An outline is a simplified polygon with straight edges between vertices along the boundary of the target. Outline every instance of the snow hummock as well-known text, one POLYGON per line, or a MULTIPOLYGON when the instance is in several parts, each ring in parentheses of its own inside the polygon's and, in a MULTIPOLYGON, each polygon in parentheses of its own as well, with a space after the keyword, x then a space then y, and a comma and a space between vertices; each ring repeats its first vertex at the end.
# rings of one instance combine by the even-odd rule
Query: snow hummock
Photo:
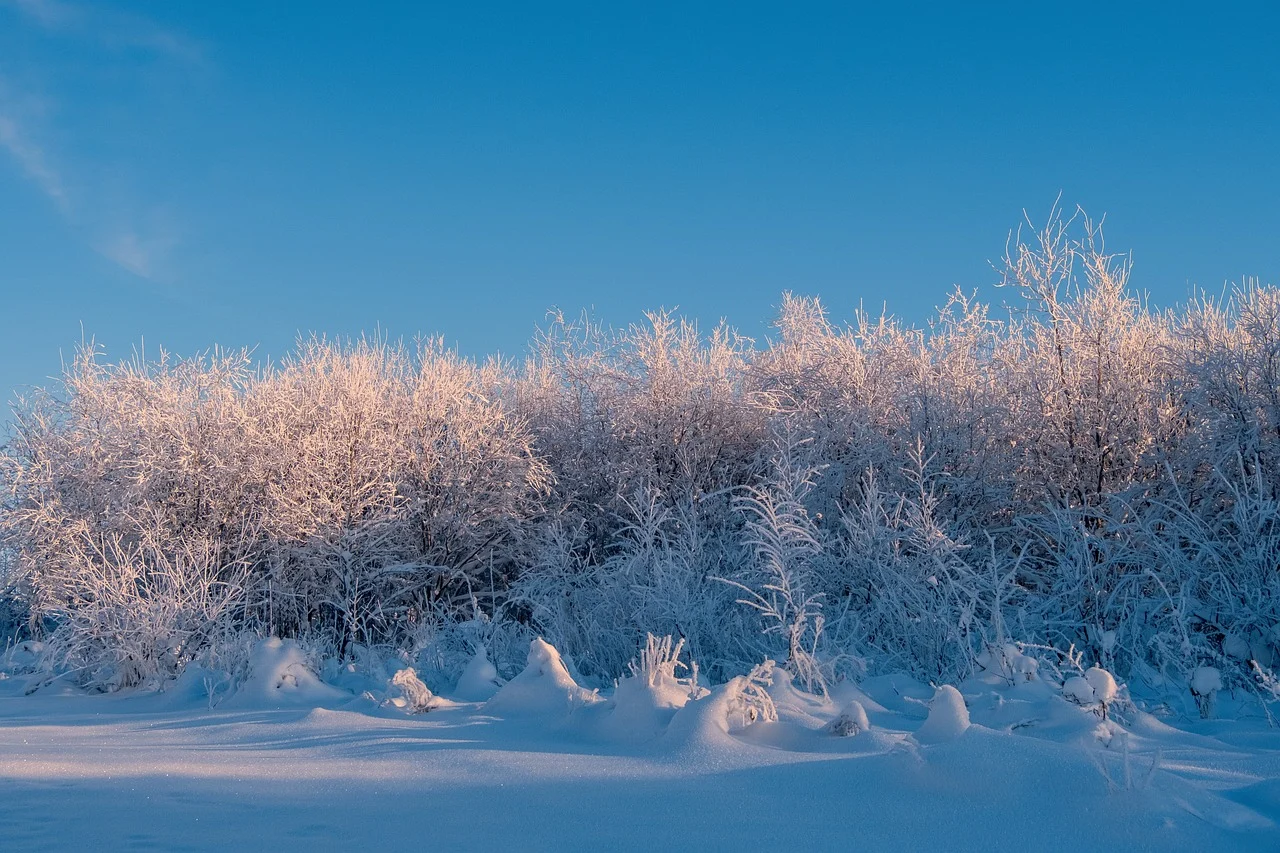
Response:
POLYGON ((1211 666, 1200 666, 1194 671, 1190 686, 1192 693, 1201 696, 1208 696, 1223 689, 1223 682, 1220 671, 1216 668, 1211 666))
POLYGON ((1093 704, 1096 700, 1094 688, 1084 676, 1074 676, 1066 679, 1062 689, 1063 697, 1081 706, 1093 704))
POLYGON ((600 725, 604 733, 632 740, 650 739, 663 733, 677 711, 686 706, 692 700, 708 693, 690 680, 676 677, 673 660, 670 665, 649 669, 635 669, 634 674, 617 682, 611 702, 612 709, 600 725))
POLYGON ((597 693, 580 687, 569 673, 558 651, 539 637, 531 641, 526 668, 498 691, 484 706, 484 712, 500 715, 526 715, 569 714, 575 709, 601 701, 597 693))
POLYGON ((396 671, 389 682, 388 700, 391 704, 412 714, 425 713, 435 706, 437 700, 430 690, 421 680, 412 666, 396 671))
POLYGON ((463 671, 453 692, 454 698, 466 702, 484 702, 494 697, 502 684, 496 668, 490 660, 484 645, 479 644, 463 671))
POLYGON ((849 702, 835 719, 828 723, 824 730, 829 734, 840 737, 848 737, 870 730, 871 726, 865 709, 861 702, 855 699, 849 702))
POLYGON ((732 742, 732 734, 741 731, 758 722, 777 722, 777 708, 767 690, 774 680, 774 661, 767 660, 747 675, 734 677, 702 698, 691 701, 675 713, 666 731, 665 738, 666 742, 707 748, 732 742))
POLYGON ((949 684, 937 687, 933 698, 930 703, 928 717, 915 734, 916 740, 922 743, 938 743, 956 739, 970 727, 970 716, 963 697, 957 689, 949 684))
POLYGON ((350 694, 322 682, 308 665, 305 654, 296 641, 271 637, 257 642, 250 654, 247 673, 227 701, 229 707, 269 707, 285 705, 318 705, 351 699, 350 694))
POLYGON ((1095 666, 1088 669, 1084 674, 1084 679, 1092 690, 1094 701, 1107 705, 1113 701, 1117 694, 1117 685, 1115 679, 1108 670, 1095 666))

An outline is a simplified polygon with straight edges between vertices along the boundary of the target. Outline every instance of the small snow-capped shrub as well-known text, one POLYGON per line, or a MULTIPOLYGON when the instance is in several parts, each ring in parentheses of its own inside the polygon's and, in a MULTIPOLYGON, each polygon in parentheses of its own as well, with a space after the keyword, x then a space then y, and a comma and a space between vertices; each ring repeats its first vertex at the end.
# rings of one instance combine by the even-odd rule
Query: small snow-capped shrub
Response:
POLYGON ((655 736, 665 729, 674 713, 691 702, 707 695, 708 691, 697 684, 697 664, 686 665, 679 660, 684 641, 676 642, 669 636, 660 639, 648 634, 645 646, 630 666, 631 675, 617 681, 611 701, 612 710, 603 727, 607 731, 633 739, 655 736), (677 669, 686 669, 691 672, 687 678, 678 677, 677 669))
POLYGON ((1107 670, 1096 665, 1082 671, 1078 669, 1078 659, 1072 658, 1072 662, 1077 665, 1077 669, 1081 674, 1065 678, 1062 687, 1062 694, 1065 699, 1094 712, 1103 719, 1107 719, 1112 707, 1120 697, 1119 688, 1113 675, 1107 670))
POLYGON ((925 721, 917 731, 915 737, 920 743, 939 743, 956 739, 970 727, 969 713, 962 694, 952 685, 942 685, 936 688, 934 696, 929 705, 929 712, 925 721))
POLYGON ((539 637, 530 642, 526 668, 501 688, 484 706, 484 712, 511 715, 568 714, 580 707, 601 701, 596 691, 589 691, 579 686, 568 671, 558 651, 539 637))
POLYGON ((228 707, 275 707, 283 705, 310 705, 350 700, 351 694, 322 682, 318 676, 316 662, 304 647, 295 640, 270 637, 253 643, 242 666, 233 672, 230 686, 231 692, 225 703, 228 707))
POLYGON ((645 646, 640 652, 637 659, 629 664, 631 677, 642 681, 655 691, 681 693, 690 698, 696 698, 706 691, 698 684, 698 666, 695 660, 686 665, 679 659, 685 644, 684 637, 677 641, 669 635, 659 638, 647 633, 645 646), (687 670, 687 677, 682 677, 677 674, 679 670, 687 670))
POLYGON ((1201 717, 1208 720, 1213 716, 1217 693, 1223 689, 1223 681, 1221 673, 1216 667, 1208 666, 1200 666, 1195 669, 1190 682, 1190 690, 1194 697, 1201 717))
POLYGON ((822 730, 828 734, 838 737, 848 737, 870 730, 871 726, 864 707, 857 699, 850 701, 835 719, 828 723, 822 730))
POLYGON ((735 719, 741 728, 755 722, 776 722, 778 718, 777 710, 772 698, 766 688, 772 683, 775 661, 767 660, 755 666, 746 676, 739 676, 729 681, 723 689, 728 700, 728 708, 730 719, 735 719))
POLYGON ((1010 684, 1029 682, 1036 680, 1040 660, 1025 654, 1016 644, 1007 643, 1002 645, 991 645, 977 658, 977 662, 985 671, 1003 678, 1010 684))
POLYGON ((1095 666, 1086 670, 1083 677, 1092 690, 1094 701, 1098 703, 1103 720, 1107 718, 1109 708, 1116 698, 1118 690, 1116 682, 1111 673, 1101 667, 1095 666))
POLYGON ((1094 688, 1084 676, 1072 676, 1064 682, 1062 690, 1063 697, 1076 704, 1086 707, 1093 706, 1096 700, 1094 688))
POLYGON ((478 644, 472 656, 461 673, 454 692, 457 697, 464 701, 487 701, 500 689, 502 682, 494 665, 489 659, 486 647, 482 644, 478 644))
POLYGON ((773 661, 767 660, 754 667, 748 674, 736 676, 697 699, 688 702, 674 714, 664 736, 677 741, 705 741, 709 739, 722 739, 732 733, 758 722, 776 722, 778 718, 777 709, 767 689, 772 682, 775 665, 773 661))
POLYGON ((388 693, 390 702, 411 714, 425 713, 434 707, 435 697, 428 688, 419 678, 412 666, 396 671, 390 680, 388 693))

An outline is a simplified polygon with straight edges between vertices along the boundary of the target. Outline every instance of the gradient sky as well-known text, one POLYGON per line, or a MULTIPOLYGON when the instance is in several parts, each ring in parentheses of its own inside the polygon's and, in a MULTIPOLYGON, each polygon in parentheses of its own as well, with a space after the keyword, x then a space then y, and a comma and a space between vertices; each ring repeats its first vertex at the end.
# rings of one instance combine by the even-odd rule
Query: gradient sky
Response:
POLYGON ((840 319, 863 303, 921 323, 954 284, 1000 301, 990 266, 1024 207, 1042 215, 1057 196, 1107 218, 1110 247, 1134 251, 1134 286, 1166 305, 1249 275, 1280 284, 1280 26, 1270 4, 995 5, 960 4, 950 13, 908 4, 454 4, 0 0, 0 391, 44 381, 85 332, 122 358, 139 342, 188 354, 218 343, 278 357, 301 330, 350 335, 379 327, 395 336, 440 332, 468 354, 519 354, 551 306, 625 326, 648 308, 676 307, 708 326, 720 318, 761 337, 784 289, 822 296, 840 319))

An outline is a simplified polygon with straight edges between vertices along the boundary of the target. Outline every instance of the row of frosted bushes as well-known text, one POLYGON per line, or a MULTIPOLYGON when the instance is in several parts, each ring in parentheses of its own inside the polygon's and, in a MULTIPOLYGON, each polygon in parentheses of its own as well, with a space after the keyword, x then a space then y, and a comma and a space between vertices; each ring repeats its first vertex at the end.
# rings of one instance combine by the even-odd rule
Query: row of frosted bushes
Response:
POLYGON ((468 644, 487 643, 502 668, 502 650, 545 635, 587 680, 619 677, 649 633, 680 637, 716 681, 772 657, 807 685, 895 669, 940 682, 965 677, 990 650, 1014 641, 1080 655, 1152 690, 1182 689, 1197 666, 1218 666, 1232 687, 1266 693, 1280 635, 1280 290, 1247 282, 1228 295, 1159 312, 1128 292, 1129 258, 1106 253, 1092 221, 1053 213, 1047 225, 1011 240, 1001 268, 1011 309, 1001 315, 957 292, 924 329, 860 314, 846 327, 831 322, 816 299, 785 296, 770 340, 758 344, 722 327, 706 334, 664 312, 621 332, 557 318, 535 338, 526 361, 476 364, 433 342, 303 340, 284 362, 258 366, 244 351, 110 363, 85 346, 56 385, 17 401, 1 465, 0 566, 10 632, 43 642, 46 667, 110 689, 172 677, 189 662, 245 635, 299 637, 349 656, 356 647, 443 648, 465 661, 468 644))

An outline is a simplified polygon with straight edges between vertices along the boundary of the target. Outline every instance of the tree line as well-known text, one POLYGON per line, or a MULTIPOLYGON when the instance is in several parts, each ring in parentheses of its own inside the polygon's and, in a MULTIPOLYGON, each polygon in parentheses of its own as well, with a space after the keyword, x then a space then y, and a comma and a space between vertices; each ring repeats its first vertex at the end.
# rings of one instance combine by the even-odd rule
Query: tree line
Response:
POLYGON ((1280 289, 1253 282, 1159 311, 1129 291, 1130 258, 1107 252, 1097 222, 1055 209, 1045 224, 1013 234, 998 268, 1010 308, 1000 312, 956 291, 923 329, 861 312, 847 326, 832 322, 817 299, 785 295, 770 338, 760 345, 723 326, 708 332, 662 311, 623 331, 556 317, 536 336, 524 361, 476 363, 430 341, 304 339, 284 362, 262 367, 245 351, 108 363, 91 344, 78 351, 58 384, 17 401, 0 465, 0 570, 13 629, 43 641, 47 664, 94 686, 117 688, 171 676, 230 637, 280 635, 319 641, 341 658, 370 645, 413 652, 451 627, 545 635, 586 678, 618 677, 649 634, 681 636, 706 673, 726 678, 770 656, 812 687, 869 671, 905 671, 930 680, 960 679, 1008 646, 1078 654, 1148 685, 1185 685, 1196 665, 1215 664, 1240 687, 1268 679, 1280 632, 1280 289))

